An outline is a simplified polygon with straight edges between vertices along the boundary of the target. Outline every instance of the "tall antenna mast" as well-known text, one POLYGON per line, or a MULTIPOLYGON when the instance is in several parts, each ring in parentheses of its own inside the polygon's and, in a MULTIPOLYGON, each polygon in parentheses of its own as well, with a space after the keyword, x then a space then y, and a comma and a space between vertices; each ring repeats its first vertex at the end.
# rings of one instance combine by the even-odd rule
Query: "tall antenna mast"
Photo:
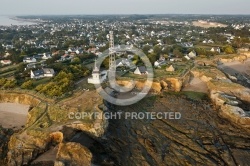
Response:
POLYGON ((116 62, 115 57, 114 42, 114 38, 113 31, 110 31, 110 35, 109 48, 109 72, 112 72, 113 75, 113 71, 115 74, 116 68, 116 62))

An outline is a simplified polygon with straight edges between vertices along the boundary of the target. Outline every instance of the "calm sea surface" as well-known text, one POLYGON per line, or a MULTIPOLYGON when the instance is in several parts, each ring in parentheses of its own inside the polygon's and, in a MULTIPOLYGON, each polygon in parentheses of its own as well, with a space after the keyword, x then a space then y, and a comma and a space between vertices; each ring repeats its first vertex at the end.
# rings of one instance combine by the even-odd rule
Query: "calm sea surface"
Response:
POLYGON ((4 26, 19 25, 29 25, 36 24, 31 22, 30 22, 22 20, 18 20, 12 19, 10 18, 15 18, 15 16, 1 16, 0 14, 0 26, 4 26))

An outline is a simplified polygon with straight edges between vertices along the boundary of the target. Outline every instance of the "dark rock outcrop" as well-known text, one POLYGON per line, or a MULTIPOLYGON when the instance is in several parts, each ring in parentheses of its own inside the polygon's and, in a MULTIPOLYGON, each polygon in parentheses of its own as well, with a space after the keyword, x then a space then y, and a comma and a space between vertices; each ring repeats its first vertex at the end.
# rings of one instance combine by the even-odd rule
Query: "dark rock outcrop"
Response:
POLYGON ((14 132, 12 129, 5 129, 0 126, 0 165, 4 165, 4 161, 5 163, 4 159, 6 158, 8 150, 8 143, 11 136, 14 132))
POLYGON ((170 95, 148 98, 138 103, 128 107, 116 107, 114 111, 120 110, 126 112, 150 112, 154 111, 159 112, 179 112, 183 115, 180 120, 161 119, 149 120, 145 119, 141 120, 137 119, 128 119, 110 120, 108 131, 104 143, 107 150, 115 160, 117 165, 173 165, 207 165, 211 166, 222 165, 248 165, 250 162, 250 141, 250 133, 243 128, 236 126, 227 120, 219 117, 218 113, 208 101, 192 101, 188 100, 184 97, 178 97, 170 95))

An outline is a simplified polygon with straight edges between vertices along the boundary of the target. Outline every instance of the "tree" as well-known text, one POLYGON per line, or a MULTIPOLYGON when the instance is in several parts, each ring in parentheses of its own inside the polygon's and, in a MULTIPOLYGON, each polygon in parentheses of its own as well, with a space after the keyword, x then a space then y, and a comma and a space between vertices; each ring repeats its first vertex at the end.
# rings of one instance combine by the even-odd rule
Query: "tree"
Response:
POLYGON ((5 51, 5 50, 1 43, 0 44, 0 53, 4 53, 5 51))
POLYGON ((171 45, 176 44, 175 38, 171 36, 169 37, 167 37, 163 39, 164 43, 168 45, 171 45))
POLYGON ((43 84, 39 85, 34 89, 37 91, 51 97, 57 96, 61 96, 62 94, 66 92, 72 87, 72 83, 73 75, 70 73, 66 73, 65 71, 61 71, 52 81, 46 84, 43 84))
POLYGON ((233 47, 238 48, 240 48, 244 46, 245 45, 247 45, 245 44, 250 42, 248 38, 242 38, 236 37, 238 38, 235 38, 232 42, 233 47))
POLYGON ((158 46, 154 46, 153 50, 155 54, 159 57, 162 51, 160 47, 158 46))
POLYGON ((151 63, 151 64, 155 64, 154 63, 157 59, 157 55, 154 53, 150 54, 149 53, 148 57, 151 63))
POLYGON ((180 49, 174 49, 173 54, 177 57, 179 58, 183 57, 183 53, 178 50, 180 49))
POLYGON ((106 59, 102 62, 101 67, 105 67, 103 68, 108 69, 109 67, 109 57, 106 57, 108 58, 104 58, 106 59))
POLYGON ((13 88, 16 86, 17 81, 15 80, 7 80, 3 87, 4 89, 13 88))
POLYGON ((35 90, 39 92, 41 92, 44 86, 44 84, 39 84, 41 85, 36 86, 35 90))
POLYGON ((231 54, 235 53, 235 51, 233 47, 229 45, 228 45, 224 47, 223 50, 226 54, 231 54))
POLYGON ((75 57, 72 61, 71 64, 80 64, 81 62, 80 58, 79 57, 75 57))
POLYGON ((45 63, 49 65, 54 64, 55 61, 60 59, 61 56, 57 54, 57 55, 52 56, 52 58, 47 59, 45 63))
POLYGON ((148 52, 151 48, 151 46, 147 45, 145 45, 142 49, 145 54, 148 54, 148 52))
POLYGON ((33 87, 33 81, 31 80, 24 82, 21 86, 22 89, 32 89, 33 87))

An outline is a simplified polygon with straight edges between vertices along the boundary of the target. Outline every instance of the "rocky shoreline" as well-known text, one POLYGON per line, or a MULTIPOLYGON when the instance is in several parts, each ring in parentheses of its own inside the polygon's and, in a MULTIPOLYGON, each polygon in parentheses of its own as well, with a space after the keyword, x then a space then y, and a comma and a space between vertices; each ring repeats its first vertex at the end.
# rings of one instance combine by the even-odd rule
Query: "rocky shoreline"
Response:
POLYGON ((0 165, 4 165, 5 162, 6 164, 6 160, 8 149, 8 143, 10 139, 10 138, 14 133, 15 132, 11 129, 5 129, 1 127, 3 126, 0 126, 0 165))
MULTIPOLYGON (((168 93, 169 90, 178 91, 186 84, 180 80, 164 80, 164 82, 155 82, 153 86, 153 90, 158 92, 157 95, 150 95, 138 103, 125 107, 107 105, 99 95, 94 91, 88 92, 81 92, 70 98, 57 102, 44 100, 36 96, 26 94, 9 92, 0 92, 0 102, 10 102, 28 104, 32 106, 29 112, 29 117, 25 128, 18 132, 13 134, 12 130, 0 129, 0 136, 7 134, 5 141, 0 142, 2 151, 0 153, 8 166, 35 165, 53 165, 60 166, 69 164, 78 166, 85 165, 172 165, 247 165, 250 161, 250 141, 250 119, 247 113, 248 102, 250 104, 250 90, 229 80, 224 73, 212 66, 205 67, 195 67, 191 72, 189 78, 197 78, 207 87, 206 91, 210 99, 200 99, 194 100, 182 95, 182 93, 168 93), (74 120, 70 120, 68 116, 68 112, 92 112, 94 107, 95 111, 104 112, 115 112, 119 111, 126 112, 150 112, 154 111, 165 112, 177 112, 181 113, 181 119, 177 120, 163 119, 144 119, 142 120, 130 119, 74 120), (235 105, 233 104, 237 101, 241 102, 235 105)), ((137 81, 137 87, 139 88, 144 85, 137 81)), ((119 84, 126 84, 126 81, 120 81, 119 84)))
POLYGON ((115 165, 188 165, 245 165, 250 162, 246 158, 250 156, 248 152, 250 149, 250 143, 246 141, 250 138, 250 134, 243 128, 233 124, 229 121, 223 118, 217 113, 219 111, 208 101, 196 101, 190 100, 185 97, 165 94, 161 97, 154 97, 145 99, 137 104, 126 107, 115 107, 114 111, 120 110, 124 112, 129 111, 137 112, 142 111, 152 111, 152 109, 159 111, 177 111, 182 113, 182 120, 124 120, 110 120, 108 131, 105 135, 106 139, 104 143, 107 150, 115 160, 115 165))

